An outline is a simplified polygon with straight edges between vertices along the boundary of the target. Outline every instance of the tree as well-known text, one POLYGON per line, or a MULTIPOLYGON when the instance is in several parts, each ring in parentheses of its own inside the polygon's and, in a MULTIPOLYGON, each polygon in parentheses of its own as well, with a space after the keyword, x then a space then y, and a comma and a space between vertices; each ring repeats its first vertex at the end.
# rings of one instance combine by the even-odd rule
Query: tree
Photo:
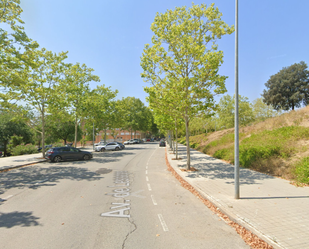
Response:
POLYGON ((268 105, 272 105, 275 110, 288 110, 300 107, 309 103, 309 85, 308 87, 309 79, 309 72, 307 69, 307 64, 302 61, 300 63, 296 63, 288 67, 285 67, 276 74, 271 76, 269 80, 265 84, 267 90, 264 90, 262 96, 264 98, 264 102, 268 105))
MULTIPOLYGON (((218 106, 218 112, 217 129, 219 129, 222 127, 226 128, 230 128, 234 127, 235 108, 234 106, 235 100, 235 96, 233 97, 229 95, 224 95, 220 100, 218 106)), ((252 108, 250 103, 247 97, 246 97, 239 95, 239 124, 245 126, 254 121, 254 116, 252 108)))
MULTIPOLYGON (((116 109, 116 103, 114 99, 117 96, 118 90, 112 91, 110 86, 106 88, 104 84, 101 86, 97 86, 97 88, 91 91, 90 96, 87 101, 88 119, 84 121, 89 123, 85 126, 91 126, 94 124, 96 130, 99 131, 104 130, 105 134, 107 129, 108 128, 115 129, 119 123, 119 114, 116 109)), ((104 135, 104 139, 106 143, 106 135, 104 135)))
POLYGON ((28 143, 32 141, 33 134, 29 128, 24 122, 20 121, 14 120, 11 113, 4 112, 0 112, 0 143, 2 143, 4 148, 4 156, 8 155, 7 154, 7 146, 12 136, 22 136, 22 138, 23 142, 28 143))
POLYGON ((186 129, 187 153, 187 168, 190 169, 189 127, 190 119, 199 113, 204 111, 209 112, 209 110, 215 108, 214 95, 226 92, 225 81, 227 77, 218 75, 219 67, 223 62, 223 52, 218 50, 218 47, 215 42, 226 34, 230 34, 235 30, 220 19, 222 15, 216 7, 212 3, 208 8, 205 4, 197 5, 193 5, 188 10, 184 7, 178 7, 174 10, 169 10, 165 13, 156 15, 155 19, 151 26, 151 30, 155 33, 152 39, 153 47, 146 43, 141 60, 141 65, 144 71, 141 75, 143 79, 153 85, 157 85, 159 89, 166 89, 169 93, 170 99, 178 104, 179 111, 185 123, 186 129))
POLYGON ((273 107, 273 106, 265 104, 263 98, 258 98, 254 100, 252 104, 253 112, 254 116, 256 121, 263 121, 268 118, 270 118, 276 116, 281 112, 279 111, 275 111, 273 107))
POLYGON ((122 128, 130 131, 131 133, 131 139, 133 130, 135 135, 137 130, 144 131, 150 130, 151 126, 151 114, 149 110, 143 103, 140 99, 133 97, 128 97, 126 98, 122 98, 122 100, 118 101, 118 110, 120 111, 119 116, 120 114, 123 118, 123 124, 122 128))
POLYGON ((69 113, 74 117, 75 123, 75 136, 74 143, 76 148, 77 142, 78 126, 84 118, 89 116, 90 110, 86 108, 90 106, 86 104, 90 101, 90 96, 89 82, 94 81, 98 82, 100 80, 98 76, 91 74, 95 70, 87 67, 84 63, 81 65, 78 63, 74 65, 72 64, 67 64, 64 73, 64 79, 61 81, 57 92, 61 95, 61 99, 58 98, 56 102, 53 103, 54 106, 58 106, 57 110, 61 110, 65 107, 67 108, 69 113))
POLYGON ((45 157, 45 150, 44 146, 45 142, 45 120, 48 106, 57 99, 57 96, 55 90, 56 85, 58 85, 63 72, 63 60, 67 58, 67 53, 63 52, 56 54, 43 48, 41 49, 35 49, 27 51, 26 55, 28 63, 23 66, 19 71, 19 80, 10 82, 3 82, 2 85, 6 87, 7 91, 6 96, 10 99, 20 100, 24 101, 29 108, 35 110, 39 113, 41 120, 41 129, 36 131, 42 133, 42 140, 43 150, 42 148, 43 157, 45 157))
MULTIPOLYGON (((51 122, 47 125, 46 129, 49 135, 50 136, 46 137, 51 139, 49 140, 56 141, 60 139, 63 140, 64 144, 67 144, 67 141, 74 141, 75 137, 75 122, 71 120, 58 120, 57 124, 56 122, 51 122)), ((80 140, 82 137, 82 131, 79 125, 77 131, 77 140, 80 140)))
POLYGON ((3 87, 2 92, 0 95, 0 104, 5 105, 11 100, 4 92, 6 89, 5 84, 9 84, 11 82, 22 81, 19 74, 20 70, 27 61, 27 57, 24 57, 24 55, 27 51, 38 47, 38 44, 27 37, 23 27, 21 26, 24 22, 21 20, 20 15, 22 11, 19 0, 0 0, 0 22, 1 26, 0 31, 0 55, 0 87, 3 87))

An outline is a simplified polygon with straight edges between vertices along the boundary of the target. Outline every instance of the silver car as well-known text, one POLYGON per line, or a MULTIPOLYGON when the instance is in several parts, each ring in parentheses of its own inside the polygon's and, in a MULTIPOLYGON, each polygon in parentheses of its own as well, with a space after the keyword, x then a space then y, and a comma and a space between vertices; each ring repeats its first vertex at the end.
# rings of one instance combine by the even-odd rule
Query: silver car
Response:
POLYGON ((113 150, 117 151, 121 149, 121 146, 116 142, 111 142, 109 143, 108 143, 105 145, 96 146, 95 149, 95 151, 99 152, 99 151, 103 152, 107 150, 113 150))

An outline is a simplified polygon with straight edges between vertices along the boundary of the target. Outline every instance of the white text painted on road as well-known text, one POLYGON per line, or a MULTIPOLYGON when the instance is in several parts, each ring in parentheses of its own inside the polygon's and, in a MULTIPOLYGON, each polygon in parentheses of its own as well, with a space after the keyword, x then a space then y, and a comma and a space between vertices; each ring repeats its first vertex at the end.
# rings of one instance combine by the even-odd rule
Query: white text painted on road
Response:
MULTIPOLYGON (((114 185, 108 187, 115 188, 112 193, 108 193, 107 195, 111 195, 116 198, 124 198, 129 196, 130 194, 130 188, 128 188, 130 184, 128 172, 126 171, 116 171, 114 174, 114 185)), ((131 216, 128 213, 130 209, 130 200, 126 199, 128 200, 123 199, 123 202, 113 202, 112 204, 113 206, 109 209, 118 209, 113 211, 102 213, 101 216, 106 217, 113 217, 128 218, 131 216)))

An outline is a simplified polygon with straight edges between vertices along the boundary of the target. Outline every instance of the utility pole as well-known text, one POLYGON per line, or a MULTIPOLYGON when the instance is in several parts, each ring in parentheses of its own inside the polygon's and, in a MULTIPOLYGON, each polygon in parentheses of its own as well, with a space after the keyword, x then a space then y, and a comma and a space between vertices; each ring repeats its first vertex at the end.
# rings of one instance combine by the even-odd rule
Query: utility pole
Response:
POLYGON ((239 118, 238 111, 239 113, 238 102, 238 91, 239 93, 238 86, 238 27, 238 0, 234 0, 236 1, 235 10, 235 129, 234 127, 235 135, 235 153, 234 157, 235 157, 234 163, 235 161, 234 170, 235 191, 235 199, 239 199, 240 198, 239 189, 239 118))

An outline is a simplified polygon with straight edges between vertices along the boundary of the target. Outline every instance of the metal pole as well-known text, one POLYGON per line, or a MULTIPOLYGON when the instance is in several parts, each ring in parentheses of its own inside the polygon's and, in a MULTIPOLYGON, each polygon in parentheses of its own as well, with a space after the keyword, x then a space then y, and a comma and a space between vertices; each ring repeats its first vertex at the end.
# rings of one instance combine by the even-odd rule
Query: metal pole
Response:
POLYGON ((94 146, 94 140, 95 142, 94 133, 94 121, 93 123, 93 151, 95 149, 94 146))
POLYGON ((234 0, 236 1, 235 10, 235 129, 235 156, 234 165, 235 163, 234 170, 235 191, 235 199, 239 199, 240 198, 239 189, 239 118, 238 111, 239 113, 238 106, 238 0, 234 0))

